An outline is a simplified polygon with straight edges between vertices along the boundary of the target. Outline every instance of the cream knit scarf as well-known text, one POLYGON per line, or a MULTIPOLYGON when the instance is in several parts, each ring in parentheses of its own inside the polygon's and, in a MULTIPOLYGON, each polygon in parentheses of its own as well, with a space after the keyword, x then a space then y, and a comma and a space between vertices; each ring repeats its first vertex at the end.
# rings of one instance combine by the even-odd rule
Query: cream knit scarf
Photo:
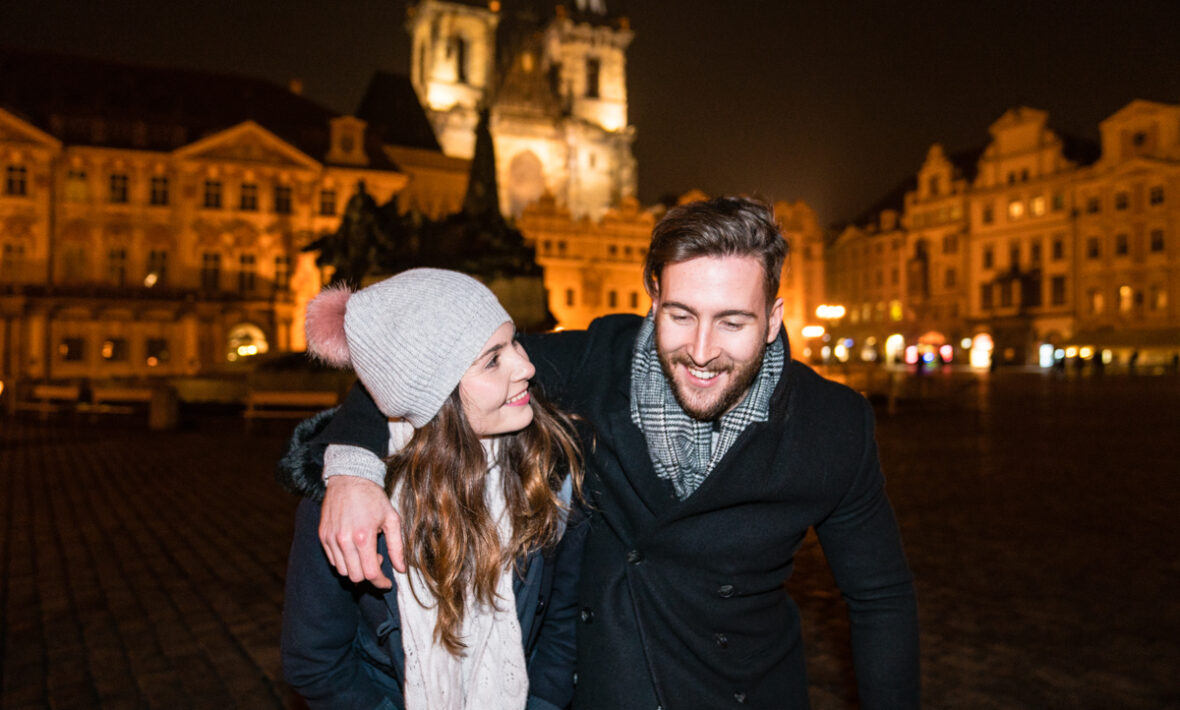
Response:
MULTIPOLYGON (((528 680, 512 582, 512 567, 510 563, 499 577, 496 588, 497 603, 491 607, 480 604, 469 594, 459 635, 467 647, 460 657, 453 656, 442 646, 435 643, 433 635, 437 620, 437 605, 431 603, 427 586, 418 570, 412 568, 405 574, 394 572, 402 626, 401 637, 405 657, 404 674, 404 697, 406 710, 522 710, 527 702, 528 680), (410 590, 410 583, 428 606, 421 605, 410 590)), ((506 544, 512 534, 510 517, 506 513, 500 468, 494 463, 489 470, 486 486, 490 514, 497 523, 501 541, 506 544)), ((412 429, 405 422, 391 422, 391 450, 397 450, 408 441, 412 429), (408 431, 395 431, 403 425, 408 431)), ((485 440, 485 451, 489 461, 495 461, 496 443, 485 440)))

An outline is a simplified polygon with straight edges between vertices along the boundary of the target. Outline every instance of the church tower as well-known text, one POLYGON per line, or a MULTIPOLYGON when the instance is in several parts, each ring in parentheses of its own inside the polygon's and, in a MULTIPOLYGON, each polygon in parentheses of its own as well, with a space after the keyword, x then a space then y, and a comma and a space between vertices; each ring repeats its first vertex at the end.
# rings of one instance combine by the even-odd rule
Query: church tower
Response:
POLYGON ((411 7, 407 26, 412 38, 412 81, 445 154, 470 159, 474 150, 474 132, 481 103, 489 107, 502 213, 515 216, 544 195, 550 195, 574 216, 597 219, 636 191, 636 165, 632 149, 636 130, 628 123, 625 54, 633 36, 626 17, 608 11, 605 0, 581 0, 555 5, 535 0, 506 0, 504 10, 496 0, 487 3, 434 0, 422 0, 411 7))
POLYGON ((499 3, 494 1, 481 5, 435 0, 423 0, 410 7, 406 27, 411 37, 411 81, 433 127, 437 140, 446 155, 470 159, 474 153, 475 135, 479 108, 486 98, 494 78, 496 31, 499 21, 499 3))

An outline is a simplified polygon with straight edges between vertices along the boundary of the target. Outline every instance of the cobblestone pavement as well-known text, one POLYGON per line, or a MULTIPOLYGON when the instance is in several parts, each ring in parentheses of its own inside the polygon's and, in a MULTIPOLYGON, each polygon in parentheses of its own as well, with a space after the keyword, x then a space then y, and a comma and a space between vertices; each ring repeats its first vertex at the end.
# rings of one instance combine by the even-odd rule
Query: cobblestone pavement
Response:
MULTIPOLYGON (((915 383, 895 414, 880 413, 878 434, 890 493, 901 524, 919 592, 926 708, 1180 708, 1180 526, 1175 515, 1180 503, 1180 378, 1065 380, 1002 373, 998 376, 945 379, 933 375, 915 383)), ((133 420, 7 420, 0 425, 0 708, 299 708, 301 704, 281 681, 277 646, 284 570, 295 501, 273 484, 273 465, 281 449, 283 424, 247 436, 238 420, 209 420, 180 432, 149 433, 133 420)), ((856 707, 843 604, 812 538, 801 550, 790 587, 803 611, 814 708, 824 710, 856 707)))

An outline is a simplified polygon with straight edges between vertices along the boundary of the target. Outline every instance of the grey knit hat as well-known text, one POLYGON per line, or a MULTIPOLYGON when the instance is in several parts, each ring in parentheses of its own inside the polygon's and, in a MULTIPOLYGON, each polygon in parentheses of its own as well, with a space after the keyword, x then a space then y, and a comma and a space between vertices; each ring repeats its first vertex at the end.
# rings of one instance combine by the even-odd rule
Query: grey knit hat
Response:
POLYGON ((306 326, 309 354, 338 367, 352 367, 384 415, 405 419, 418 429, 432 420, 495 331, 511 318, 488 287, 470 276, 454 271, 422 268, 406 271, 353 293, 343 288, 326 289, 307 305, 306 326))

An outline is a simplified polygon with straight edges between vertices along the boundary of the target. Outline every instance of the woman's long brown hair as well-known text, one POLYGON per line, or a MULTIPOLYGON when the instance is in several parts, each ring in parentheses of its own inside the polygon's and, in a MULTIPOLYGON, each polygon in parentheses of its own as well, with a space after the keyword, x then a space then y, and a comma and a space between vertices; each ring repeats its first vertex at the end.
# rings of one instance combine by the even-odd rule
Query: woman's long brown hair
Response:
POLYGON ((534 550, 556 545, 566 507, 557 495, 568 471, 576 497, 581 497, 583 463, 573 419, 533 393, 530 405, 534 413, 533 422, 523 430, 501 437, 497 454, 507 511, 511 515, 512 539, 506 548, 502 546, 497 527, 486 506, 485 486, 490 465, 480 440, 466 420, 457 387, 434 418, 415 432, 405 447, 387 460, 386 488, 391 494, 401 486, 397 505, 402 517, 402 534, 407 564, 418 569, 439 608, 434 638, 456 657, 465 647, 459 634, 469 593, 488 607, 495 603, 496 582, 509 561, 518 561, 534 550))

